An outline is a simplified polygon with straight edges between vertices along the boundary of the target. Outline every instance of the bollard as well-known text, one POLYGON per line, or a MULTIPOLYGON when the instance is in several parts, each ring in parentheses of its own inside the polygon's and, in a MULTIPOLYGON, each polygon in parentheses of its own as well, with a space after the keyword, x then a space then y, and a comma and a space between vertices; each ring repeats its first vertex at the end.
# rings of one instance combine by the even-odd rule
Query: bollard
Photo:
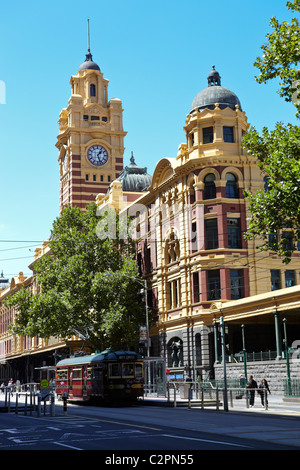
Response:
POLYGON ((266 387, 263 391, 264 395, 264 398, 265 410, 268 410, 268 406, 267 395, 267 390, 266 387))
POLYGON ((53 391, 51 394, 51 398, 50 413, 53 418, 55 415, 55 395, 53 391))
POLYGON ((41 402, 42 400, 41 393, 39 393, 37 394, 38 400, 37 415, 39 418, 41 415, 41 402))
POLYGON ((192 391, 191 389, 192 385, 190 382, 189 386, 188 395, 188 409, 191 409, 191 397, 192 391))
POLYGON ((64 414, 66 417, 67 413, 67 394, 65 391, 63 394, 63 408, 64 414))
POLYGON ((18 414, 18 393, 16 393, 16 397, 15 408, 15 414, 18 414))
POLYGON ((27 416, 27 392, 25 395, 25 402, 24 411, 24 415, 27 416))

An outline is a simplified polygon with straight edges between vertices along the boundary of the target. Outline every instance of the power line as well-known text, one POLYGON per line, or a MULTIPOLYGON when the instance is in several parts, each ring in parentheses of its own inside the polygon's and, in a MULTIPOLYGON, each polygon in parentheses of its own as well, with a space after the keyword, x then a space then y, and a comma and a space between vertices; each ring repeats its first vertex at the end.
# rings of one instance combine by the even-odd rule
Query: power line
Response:
POLYGON ((0 243, 42 243, 46 240, 0 240, 0 243))
POLYGON ((9 251, 11 251, 21 249, 32 248, 37 246, 35 245, 29 245, 25 246, 12 248, 0 249, 0 252, 9 251))
POLYGON ((17 260, 24 259, 30 259, 28 258, 32 259, 33 258, 32 254, 31 256, 20 257, 12 258, 4 259, 0 259, 0 262, 7 261, 17 260))

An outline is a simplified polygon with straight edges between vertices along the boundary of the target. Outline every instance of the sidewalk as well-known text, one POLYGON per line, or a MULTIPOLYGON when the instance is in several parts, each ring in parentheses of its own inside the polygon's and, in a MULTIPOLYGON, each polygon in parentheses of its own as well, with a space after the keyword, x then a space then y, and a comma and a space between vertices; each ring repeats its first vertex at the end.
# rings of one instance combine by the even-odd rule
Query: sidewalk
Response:
MULTIPOLYGON (((300 399, 289 399, 288 402, 285 396, 272 394, 268 396, 268 405, 267 409, 261 405, 261 401, 260 397, 255 396, 254 406, 250 408, 247 405, 245 397, 241 399, 236 399, 234 396, 231 401, 228 395, 228 412, 264 413, 269 414, 296 416, 300 418, 300 399)), ((201 401, 202 400, 191 399, 193 400, 184 399, 177 396, 175 406, 180 407, 201 408, 207 410, 224 411, 223 395, 220 393, 220 401, 218 409, 214 400, 204 400, 203 407, 201 401)), ((174 407, 174 396, 170 397, 169 401, 167 397, 151 395, 146 395, 142 401, 144 405, 155 406, 163 406, 174 407)))
MULTIPOLYGON (((280 395, 268 395, 268 408, 262 407, 260 397, 255 396, 255 402, 253 408, 247 407, 246 398, 236 399, 234 395, 231 400, 228 395, 228 410, 224 410, 223 396, 220 392, 219 399, 219 407, 216 406, 216 400, 204 398, 204 403, 195 398, 190 400, 180 397, 178 393, 176 396, 176 402, 174 402, 174 397, 172 394, 169 399, 163 396, 157 396, 153 394, 145 395, 143 399, 139 400, 138 405, 143 406, 163 407, 185 409, 203 409, 207 411, 237 413, 258 413, 262 415, 275 415, 300 417, 300 400, 290 401, 286 402, 284 397, 280 395)), ((17 403, 20 412, 24 414, 24 408, 26 399, 24 394, 19 395, 17 400, 15 392, 10 398, 10 412, 15 412, 17 403)), ((5 395, 0 393, 0 412, 7 411, 5 408, 5 395)), ((58 401, 55 396, 55 405, 63 406, 63 401, 58 401)), ((28 411, 29 413, 30 398, 28 393, 27 400, 28 411)), ((49 408, 50 401, 45 402, 49 408)), ((37 404, 37 398, 35 403, 37 404)))

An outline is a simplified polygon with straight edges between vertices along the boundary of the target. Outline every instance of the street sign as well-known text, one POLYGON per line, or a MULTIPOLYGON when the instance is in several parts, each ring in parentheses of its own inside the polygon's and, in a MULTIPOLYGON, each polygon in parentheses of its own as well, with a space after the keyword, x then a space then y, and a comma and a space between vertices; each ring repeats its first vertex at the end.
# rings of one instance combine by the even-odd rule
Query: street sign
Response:
POLYGON ((49 381, 46 379, 42 379, 40 383, 41 388, 49 388, 49 381))
POLYGON ((49 398, 49 381, 46 379, 42 379, 40 383, 41 394, 41 398, 43 401, 47 401, 49 398))

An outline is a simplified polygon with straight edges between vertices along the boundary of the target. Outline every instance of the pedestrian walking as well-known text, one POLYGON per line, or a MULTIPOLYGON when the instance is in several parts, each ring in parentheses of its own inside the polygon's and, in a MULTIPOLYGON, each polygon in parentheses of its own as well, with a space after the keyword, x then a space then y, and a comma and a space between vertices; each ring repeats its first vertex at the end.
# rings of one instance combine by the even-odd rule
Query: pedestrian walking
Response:
POLYGON ((12 397, 13 395, 13 385, 14 383, 12 377, 8 383, 8 388, 11 394, 12 397))
POLYGON ((257 383, 253 378, 252 374, 249 378, 249 380, 247 383, 247 389, 249 389, 249 406, 252 407, 254 406, 255 396, 255 392, 258 387, 257 388, 257 383))
POLYGON ((261 403, 264 408, 265 404, 265 397, 266 399, 266 405, 268 405, 267 394, 267 393, 271 394, 268 384, 265 378, 260 383, 258 392, 261 398, 261 403))

